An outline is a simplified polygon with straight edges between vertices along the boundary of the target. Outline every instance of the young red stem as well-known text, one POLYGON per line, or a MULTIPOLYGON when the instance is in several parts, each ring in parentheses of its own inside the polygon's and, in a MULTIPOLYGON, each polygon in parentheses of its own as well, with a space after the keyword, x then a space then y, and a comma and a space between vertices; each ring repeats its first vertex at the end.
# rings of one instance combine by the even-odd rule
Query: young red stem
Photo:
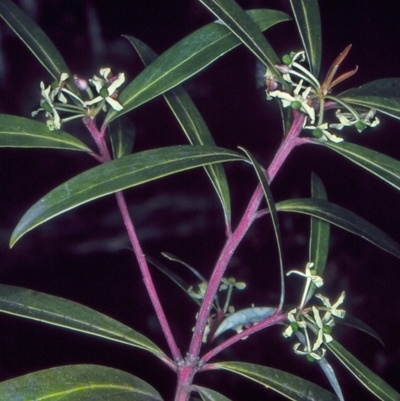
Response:
MULTIPOLYGON (((126 202, 122 192, 116 192, 115 196, 131 243, 141 271, 144 283, 154 308, 172 355, 175 361, 182 360, 182 357, 171 330, 157 294, 148 266, 147 262, 137 237, 132 220, 130 216, 126 202)), ((107 162, 111 161, 111 157, 105 139, 106 126, 103 126, 99 132, 96 126, 94 119, 88 118, 83 118, 84 122, 91 134, 99 149, 100 153, 103 158, 103 162, 107 162)))

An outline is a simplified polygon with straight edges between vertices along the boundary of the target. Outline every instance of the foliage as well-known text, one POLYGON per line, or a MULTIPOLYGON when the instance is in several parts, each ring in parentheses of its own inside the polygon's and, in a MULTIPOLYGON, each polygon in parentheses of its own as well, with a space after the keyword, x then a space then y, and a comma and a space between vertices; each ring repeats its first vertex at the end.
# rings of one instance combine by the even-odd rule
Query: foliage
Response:
MULTIPOLYGON (((295 148, 310 145, 316 151, 331 151, 353 163, 396 189, 400 189, 400 162, 379 152, 347 141, 347 132, 351 130, 361 132, 379 128, 379 112, 398 120, 400 116, 399 78, 377 80, 335 95, 336 85, 357 73, 357 68, 336 77, 337 70, 350 51, 350 45, 336 58, 324 78, 320 78, 322 48, 320 12, 317 0, 288 1, 292 16, 280 11, 265 9, 245 11, 233 0, 199 0, 218 20, 191 33, 159 56, 147 45, 133 36, 124 36, 143 63, 144 69, 128 83, 124 71, 115 75, 108 66, 88 80, 72 75, 60 52, 39 26, 10 0, 1 0, 0 15, 55 81, 50 85, 40 82, 41 105, 32 115, 44 113, 47 123, 5 114, 0 115, 0 146, 16 148, 44 148, 75 152, 77 157, 85 153, 100 163, 53 188, 26 211, 14 229, 10 241, 11 248, 32 230, 50 220, 96 199, 110 195, 115 197, 144 283, 168 346, 168 352, 134 329, 91 308, 57 296, 9 285, 0 285, 0 312, 75 331, 140 349, 154 356, 176 375, 175 401, 195 399, 223 401, 229 399, 216 391, 197 384, 197 373, 218 370, 242 376, 292 400, 344 400, 344 395, 330 360, 334 357, 372 394, 382 400, 400 400, 400 394, 343 347, 335 338, 335 325, 340 324, 354 327, 381 341, 379 335, 366 324, 346 313, 346 292, 340 291, 332 301, 323 294, 326 283, 331 226, 338 227, 367 240, 382 251, 400 258, 400 245, 380 229, 352 211, 329 201, 323 182, 314 172, 311 177, 311 193, 309 198, 290 198, 275 203, 271 184, 295 148), (197 270, 177 256, 163 254, 176 268, 171 269, 155 258, 145 256, 122 191, 200 167, 204 168, 220 203, 225 230, 225 241, 210 276, 201 269, 197 270), (245 46, 265 67, 266 99, 279 104, 285 129, 282 141, 266 169, 250 151, 243 148, 233 150, 217 146, 201 114, 181 84, 239 45, 245 46), (246 290, 246 283, 227 276, 226 270, 234 253, 256 220, 270 220, 274 235, 278 260, 268 271, 276 271, 280 276, 279 299, 272 305, 256 305, 236 310, 232 303, 233 292, 246 290), (298 354, 298 364, 313 362, 323 371, 333 391, 289 372, 248 362, 209 362, 217 355, 240 340, 247 339, 250 360, 252 335, 260 330, 267 339, 267 327, 282 325, 281 335, 293 343, 288 352, 298 354), (143 151, 135 151, 135 137, 140 135, 128 117, 128 113, 162 95, 190 144, 159 147, 143 151), (151 273, 151 264, 160 270, 199 306, 188 349, 183 353, 166 315, 151 273), (297 266, 308 260, 300 269, 289 270, 285 263, 286 247, 280 224, 282 212, 300 214, 309 218, 309 254, 298 257, 297 266), (229 181, 223 165, 233 161, 258 182, 242 216, 232 215, 229 181), (284 55, 281 62, 278 53, 261 32, 290 19, 294 20, 304 50, 284 55), (75 135, 63 131, 71 120, 79 120, 90 134, 92 142, 90 146, 75 135), (296 283, 300 296, 295 305, 287 303, 287 281, 296 283), (187 283, 177 265, 184 266, 197 282, 196 286, 187 283)), ((161 400, 161 396, 154 387, 132 374, 108 367, 87 364, 56 367, 14 378, 0 384, 0 394, 3 401, 47 398, 53 400, 161 400)), ((282 133, 267 132, 280 137, 282 133)))

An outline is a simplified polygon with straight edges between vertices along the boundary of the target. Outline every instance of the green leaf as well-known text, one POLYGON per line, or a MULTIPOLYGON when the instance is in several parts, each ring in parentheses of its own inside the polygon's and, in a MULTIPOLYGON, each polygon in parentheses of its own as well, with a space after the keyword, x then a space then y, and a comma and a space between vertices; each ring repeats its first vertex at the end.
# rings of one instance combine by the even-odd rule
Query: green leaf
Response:
MULTIPOLYGON (((218 23, 211 23, 187 36, 165 52, 133 80, 120 94, 118 99, 124 108, 119 113, 111 108, 106 117, 106 123, 152 99, 183 82, 229 51, 238 46, 242 42, 225 26, 218 23)), ((279 22, 289 19, 288 15, 282 12, 270 10, 254 10, 250 13, 260 30, 264 30, 279 22)))
POLYGON ((0 392, 2 401, 26 401, 30 400, 63 401, 98 401, 102 400, 125 401, 129 400, 142 401, 162 401, 161 397, 155 389, 139 378, 120 370, 97 365, 71 365, 52 368, 32 373, 0 383, 0 392))
POLYGON ((127 116, 123 116, 117 120, 112 122, 108 127, 110 135, 110 139, 114 158, 117 159, 130 154, 132 151, 135 138, 136 132, 135 128, 131 120, 127 116))
POLYGON ((151 341, 141 334, 119 322, 103 314, 78 303, 55 296, 19 287, 0 284, 0 312, 13 315, 80 332, 142 349, 152 353, 163 360, 167 358, 163 352, 151 341))
POLYGON ((194 388, 197 391, 201 397, 202 401, 232 401, 226 397, 215 391, 201 386, 195 385, 194 388))
MULTIPOLYGON (((175 116, 190 143, 196 145, 210 145, 215 146, 215 143, 204 120, 192 100, 183 87, 179 85, 173 89, 163 94, 164 98, 175 116)), ((227 232, 231 232, 231 208, 229 188, 223 165, 215 165, 205 166, 205 170, 209 177, 223 208, 227 232)), ((158 58, 157 54, 150 48, 138 39, 128 36, 126 36, 136 50, 145 65, 146 66, 158 58)))
POLYGON ((272 316, 277 312, 277 308, 271 307, 250 307, 252 308, 243 309, 235 312, 224 319, 218 327, 213 336, 213 340, 219 336, 226 331, 233 328, 237 326, 249 324, 258 323, 272 316))
POLYGON ((61 55, 55 46, 47 36, 36 23, 27 16, 15 3, 10 0, 0 0, 0 15, 4 20, 29 49, 55 80, 58 80, 62 72, 68 72, 71 77, 71 75, 67 66, 61 55))
POLYGON ((47 125, 30 119, 4 114, 0 114, 0 147, 33 148, 48 148, 81 151, 92 153, 92 150, 79 140, 73 136, 63 131, 49 131, 47 125))
POLYGON ((282 243, 279 222, 278 216, 276 208, 268 182, 263 169, 251 154, 250 152, 242 148, 241 149, 245 152, 252 164, 254 168, 257 175, 259 181, 261 185, 267 202, 269 213, 271 216, 272 221, 278 249, 280 269, 281 289, 280 303, 279 304, 278 311, 282 308, 285 296, 285 276, 283 266, 282 247, 282 243))
POLYGON ((334 370, 325 357, 322 357, 322 358, 316 361, 318 365, 326 376, 328 380, 333 388, 337 396, 340 401, 344 401, 344 399, 340 385, 338 381, 334 370))
POLYGON ((373 108, 383 113, 395 118, 400 119, 400 78, 389 78, 385 79, 381 79, 368 83, 356 88, 345 91, 338 96, 343 101, 352 104, 369 108, 373 108))
MULTIPOLYGON (((270 68, 271 72, 275 75, 284 83, 285 81, 282 79, 281 74, 275 67, 279 60, 275 52, 267 40, 262 34, 259 27, 254 22, 234 0, 200 0, 212 13, 236 35, 244 45, 250 49, 261 62, 270 68)), ((291 19, 287 15, 286 20, 291 19)))
MULTIPOLYGON (((324 272, 327 260, 329 248, 330 230, 330 224, 316 217, 311 217, 310 241, 309 244, 309 261, 314 262, 315 275, 322 277, 324 272)), ((326 191, 321 179, 314 173, 312 173, 311 182, 311 186, 312 198, 318 199, 327 200, 326 191)), ((317 288, 314 283, 311 283, 305 302, 306 304, 317 288)))
POLYGON ((24 234, 48 220, 58 215, 85 203, 110 194, 173 174, 209 164, 231 161, 244 161, 243 157, 237 153, 223 148, 205 146, 183 145, 149 150, 133 154, 109 162, 93 168, 71 179, 53 190, 40 200, 27 211, 18 224, 11 236, 10 245, 13 246, 24 234))
POLYGON ((337 324, 343 324, 347 326, 355 328, 368 334, 377 340, 383 345, 384 345, 384 343, 382 337, 371 327, 359 319, 352 316, 347 312, 346 313, 343 319, 336 319, 337 324))
POLYGON ((400 190, 400 162, 390 157, 383 154, 358 145, 346 142, 343 142, 339 144, 325 142, 323 145, 343 156, 364 169, 368 171, 397 189, 400 190))
POLYGON ((318 0, 304 0, 300 1, 296 0, 290 0, 290 2, 297 26, 306 54, 313 76, 318 77, 320 68, 322 40, 320 15, 319 10, 318 0))
POLYGON ((381 400, 388 401, 396 401, 400 400, 400 394, 397 392, 377 375, 369 369, 358 360, 342 346, 337 341, 333 341, 326 344, 327 347, 339 360, 355 377, 358 380, 372 393, 381 400))
POLYGON ((400 258, 400 246, 384 232, 362 218, 352 212, 333 203, 320 199, 291 199, 276 204, 277 210, 280 211, 300 213, 310 215, 326 221, 364 238, 375 245, 399 258, 400 258))
POLYGON ((294 375, 275 369, 254 364, 235 362, 219 362, 211 365, 216 368, 227 370, 245 377, 259 383, 268 388, 286 397, 291 400, 297 400, 302 401, 306 400, 313 401, 337 401, 338 399, 335 395, 322 388, 317 385, 294 375))

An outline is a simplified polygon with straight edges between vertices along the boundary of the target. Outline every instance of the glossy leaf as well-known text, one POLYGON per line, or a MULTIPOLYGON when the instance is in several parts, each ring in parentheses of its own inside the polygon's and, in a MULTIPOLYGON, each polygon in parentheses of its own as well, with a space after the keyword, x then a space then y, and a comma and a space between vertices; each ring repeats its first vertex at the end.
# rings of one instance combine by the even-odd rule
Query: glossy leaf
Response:
POLYGON ((318 77, 320 68, 322 40, 320 14, 319 9, 318 0, 304 0, 300 1, 296 0, 290 0, 290 2, 297 26, 298 31, 302 41, 311 70, 314 76, 318 77))
POLYGON ((342 319, 338 319, 335 321, 339 324, 343 324, 347 326, 352 327, 364 332, 369 335, 376 339, 378 341, 383 345, 384 345, 384 343, 382 337, 371 327, 362 321, 352 316, 347 312, 346 311, 345 317, 342 319))
POLYGON ((263 169, 251 154, 248 150, 242 149, 246 154, 253 166, 263 190, 265 198, 267 202, 269 213, 271 217, 274 229, 275 236, 277 244, 279 259, 280 270, 281 288, 281 292, 280 301, 278 309, 281 310, 284 301, 285 293, 285 275, 283 267, 282 247, 282 243, 279 222, 278 216, 276 208, 268 182, 263 169))
POLYGON ((214 334, 213 339, 217 338, 220 335, 226 331, 233 328, 237 326, 251 324, 260 322, 270 317, 275 313, 277 309, 272 307, 250 307, 252 308, 243 309, 235 312, 224 319, 218 327, 214 334))
POLYGON ((10 245, 13 246, 18 239, 32 229, 58 215, 92 200, 176 173, 214 163, 243 160, 242 156, 235 152, 218 147, 181 145, 164 148, 154 149, 126 156, 95 167, 69 180, 53 190, 40 200, 27 211, 18 224, 11 236, 10 245))
POLYGON ((198 392, 201 397, 202 401, 232 401, 226 397, 215 391, 201 386, 195 385, 194 388, 198 392))
POLYGON ((115 159, 131 154, 133 147, 136 134, 135 128, 131 120, 126 116, 124 116, 113 122, 108 126, 109 131, 113 154, 115 159))
POLYGON ((362 384, 372 393, 381 400, 388 401, 396 401, 400 400, 400 394, 397 392, 389 385, 364 365, 336 341, 333 341, 325 345, 354 376, 362 384))
POLYGON ((385 79, 381 79, 368 83, 356 88, 345 91, 338 96, 341 100, 358 106, 362 106, 375 109, 394 118, 400 119, 400 78, 387 78, 385 79))
POLYGON ((348 159, 362 168, 388 183, 400 191, 400 162, 390 157, 383 154, 361 146, 352 143, 344 142, 337 144, 330 142, 322 145, 325 146, 348 159))
POLYGON ((278 211, 292 212, 305 214, 319 218, 362 237, 385 251, 390 253, 400 258, 400 246, 384 232, 362 218, 352 212, 333 203, 319 199, 293 199, 277 203, 276 206, 278 211))
MULTIPOLYGON (((225 26, 218 23, 211 23, 187 36, 165 52, 134 79, 120 94, 118 99, 124 108, 120 113, 111 108, 106 117, 106 122, 109 122, 121 115, 128 112, 183 82, 204 68, 227 52, 238 46, 242 42, 225 26)), ((284 12, 270 10, 254 10, 248 13, 260 30, 264 30, 276 24, 289 18, 284 12)))
POLYGON ((4 114, 0 114, 0 147, 33 148, 46 148, 82 151, 92 153, 91 149, 82 142, 73 136, 63 131, 49 131, 47 125, 30 119, 4 114))
MULTIPOLYGON (((183 87, 179 85, 173 89, 163 94, 164 98, 175 116, 190 143, 196 145, 210 145, 215 146, 215 143, 204 120, 192 100, 183 87)), ((223 209, 227 231, 231 232, 231 208, 229 188, 223 165, 218 164, 204 167, 213 185, 220 200, 223 209)), ((150 48, 138 39, 128 36, 126 36, 136 50, 145 66, 146 66, 158 58, 157 54, 150 48)))
POLYGON ((124 371, 97 365, 71 365, 52 368, 32 373, 0 383, 0 392, 2 401, 44 400, 49 401, 97 401, 102 400, 125 401, 129 400, 142 401, 162 401, 161 397, 155 389, 142 380, 124 371))
MULTIPOLYGON (((281 78, 281 74, 275 67, 279 60, 275 52, 269 43, 260 31, 260 28, 254 22, 234 0, 200 0, 218 19, 232 31, 249 50, 253 52, 256 57, 264 64, 270 68, 271 72, 279 78, 281 78)), ((291 18, 287 17, 286 20, 291 18)), ((279 79, 283 82, 283 79, 279 79)))
MULTIPOLYGON (((324 272, 327 260, 329 248, 330 230, 330 224, 316 217, 311 217, 310 239, 309 244, 309 261, 314 262, 315 275, 322 277, 324 272)), ((311 180, 311 188, 312 198, 318 199, 327 200, 325 188, 320 178, 314 173, 312 173, 311 180)), ((314 283, 311 284, 306 298, 305 305, 314 293, 317 288, 314 283)))
POLYGON ((316 361, 319 366, 324 373, 335 392, 337 396, 340 401, 344 401, 344 399, 343 394, 335 373, 332 367, 329 363, 325 357, 322 358, 316 361))
POLYGON ((29 49, 55 80, 58 80, 62 72, 69 72, 69 70, 61 55, 55 46, 47 36, 35 22, 31 19, 11 0, 0 0, 0 15, 4 20, 29 49))
POLYGON ((19 287, 0 284, 0 312, 25 318, 83 333, 143 349, 163 359, 167 358, 163 352, 151 341, 141 334, 119 322, 105 315, 83 305, 66 299, 19 287))
POLYGON ((319 386, 297 376, 276 369, 253 364, 237 362, 221 362, 213 364, 215 368, 227 370, 245 377, 261 384, 267 388, 287 397, 289 399, 303 401, 307 400, 312 401, 337 401, 338 399, 335 395, 319 386))

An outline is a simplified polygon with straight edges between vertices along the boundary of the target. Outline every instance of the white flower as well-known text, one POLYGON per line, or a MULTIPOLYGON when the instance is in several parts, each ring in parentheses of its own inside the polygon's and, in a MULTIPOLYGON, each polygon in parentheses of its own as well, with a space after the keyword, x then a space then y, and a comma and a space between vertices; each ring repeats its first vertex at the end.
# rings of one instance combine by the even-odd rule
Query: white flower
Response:
POLYGON ((308 125, 303 126, 304 129, 311 130, 314 137, 315 137, 320 140, 318 141, 325 142, 329 140, 335 143, 339 143, 343 141, 343 138, 337 136, 333 134, 328 131, 328 123, 324 123, 318 126, 306 126, 308 125))
POLYGON ((341 112, 341 110, 337 110, 335 114, 338 119, 339 119, 340 123, 332 124, 329 126, 337 129, 341 129, 345 126, 350 126, 354 125, 358 131, 358 132, 362 132, 367 126, 374 127, 378 125, 380 121, 379 121, 378 117, 375 117, 376 110, 371 108, 368 112, 364 112, 357 115, 357 113, 341 112))
POLYGON ((63 87, 65 86, 65 82, 68 77, 69 77, 68 73, 62 73, 58 82, 56 81, 51 85, 52 89, 51 95, 54 100, 56 96, 60 102, 66 104, 68 99, 64 96, 63 91, 63 87))
POLYGON ((198 284, 199 291, 197 292, 194 291, 192 286, 189 287, 188 292, 191 297, 195 299, 203 299, 206 291, 207 289, 207 284, 203 282, 200 282, 202 283, 198 284))
POLYGON ((93 99, 85 102, 85 106, 87 106, 102 102, 104 99, 114 110, 119 111, 123 109, 123 107, 120 103, 115 100, 116 95, 118 94, 117 89, 119 87, 125 82, 125 77, 124 73, 120 73, 115 77, 109 78, 111 72, 110 68, 104 68, 100 70, 100 74, 105 78, 103 79, 96 76, 89 80, 91 84, 95 87, 99 95, 93 99))
POLYGON ((316 324, 318 329, 317 338, 316 342, 314 343, 313 350, 315 350, 319 349, 319 348, 323 342, 328 343, 332 341, 334 340, 330 334, 330 328, 333 327, 334 323, 333 319, 329 319, 325 320, 326 318, 326 314, 322 320, 320 316, 318 309, 314 306, 312 307, 315 324, 316 324))
POLYGON ((344 318, 345 314, 345 310, 341 309, 337 309, 339 305, 341 305, 342 304, 345 297, 345 292, 343 291, 337 301, 332 306, 328 298, 320 294, 316 294, 315 296, 322 301, 325 306, 327 310, 323 319, 329 319, 332 315, 340 318, 344 318))
POLYGON ((314 263, 310 262, 306 264, 305 273, 295 270, 289 271, 289 272, 285 274, 288 276, 293 273, 297 274, 310 280, 319 288, 323 285, 323 279, 319 276, 315 275, 311 272, 312 268, 314 265, 314 263))
POLYGON ((43 82, 40 83, 41 92, 43 97, 40 103, 41 107, 37 110, 31 113, 34 117, 41 111, 45 111, 46 115, 49 119, 47 122, 48 129, 52 131, 60 129, 61 125, 61 120, 59 115, 54 105, 54 98, 52 93, 51 86, 45 87, 43 82))
POLYGON ((295 308, 288 312, 287 317, 290 323, 284 331, 282 335, 286 338, 290 337, 293 333, 294 332, 298 330, 298 328, 305 328, 306 324, 302 319, 296 320, 296 318, 295 314, 297 313, 297 309, 295 308))
POLYGON ((323 358, 325 356, 326 352, 327 351, 323 348, 315 349, 310 349, 309 346, 305 345, 302 351, 298 349, 300 347, 301 343, 297 343, 294 347, 294 351, 296 354, 309 356, 315 360, 319 360, 323 358), (315 352, 318 351, 320 352, 315 352))
POLYGON ((283 107, 293 106, 292 107, 300 110, 309 116, 311 124, 313 124, 315 120, 315 112, 314 108, 309 105, 310 100, 309 95, 313 87, 308 87, 304 88, 302 84, 303 84, 303 80, 300 80, 295 89, 293 93, 293 96, 286 92, 280 91, 278 90, 269 92, 268 94, 270 98, 278 97, 282 101, 283 107), (300 93, 302 89, 304 89, 301 95, 300 93))

